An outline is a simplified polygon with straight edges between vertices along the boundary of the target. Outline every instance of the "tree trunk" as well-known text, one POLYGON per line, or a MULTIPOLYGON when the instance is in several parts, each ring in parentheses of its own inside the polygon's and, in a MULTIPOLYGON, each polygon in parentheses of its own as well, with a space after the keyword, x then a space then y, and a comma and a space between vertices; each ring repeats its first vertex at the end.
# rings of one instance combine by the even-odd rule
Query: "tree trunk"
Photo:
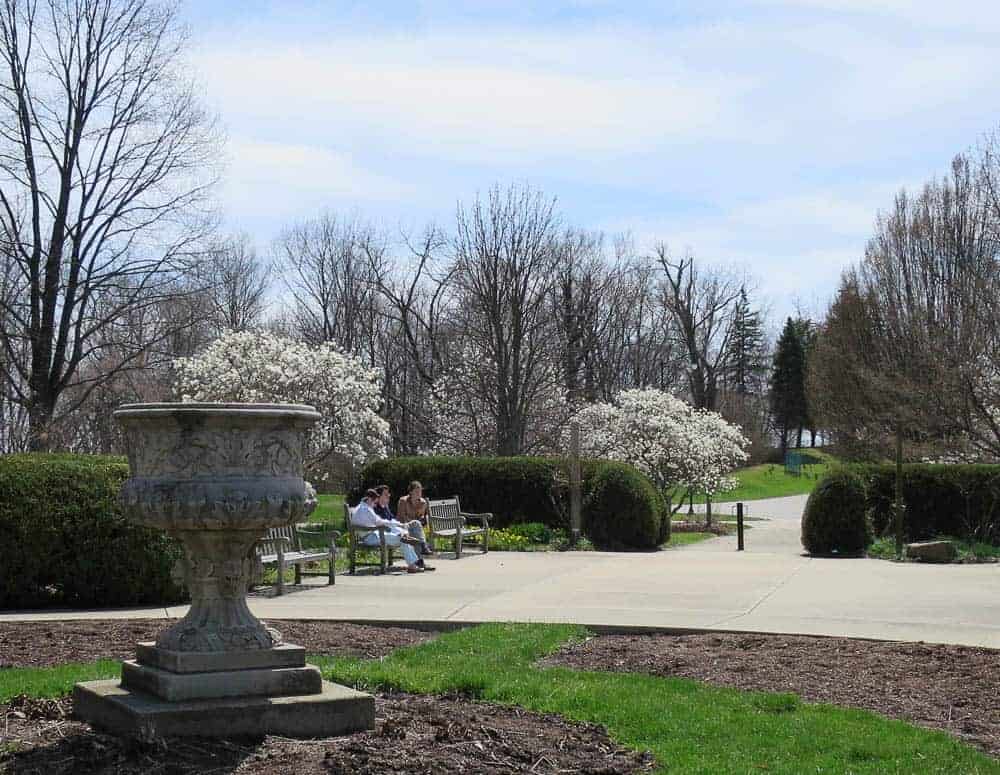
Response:
POLYGON ((800 426, 797 431, 796 444, 797 449, 802 447, 803 428, 800 426))
POLYGON ((52 447, 51 426, 54 413, 55 402, 45 395, 35 396, 29 412, 29 428, 28 449, 32 452, 44 452, 51 451, 52 447))

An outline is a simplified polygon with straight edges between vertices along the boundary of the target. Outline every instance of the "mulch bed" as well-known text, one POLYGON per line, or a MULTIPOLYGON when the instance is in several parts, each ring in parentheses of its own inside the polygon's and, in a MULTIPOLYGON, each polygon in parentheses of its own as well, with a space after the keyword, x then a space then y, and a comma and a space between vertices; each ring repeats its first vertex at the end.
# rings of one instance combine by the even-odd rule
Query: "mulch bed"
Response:
POLYGON ((793 692, 808 701, 865 709, 926 727, 944 730, 994 756, 1000 756, 1000 652, 990 649, 916 643, 876 642, 849 639, 741 634, 703 634, 695 635, 610 635, 594 637, 580 644, 570 645, 542 662, 547 665, 599 671, 631 672, 680 677, 746 690, 793 692))
POLYGON ((558 717, 453 697, 428 697, 399 694, 376 696, 376 730, 328 740, 300 741, 269 737, 262 741, 233 741, 174 739, 145 744, 95 732, 88 725, 69 719, 70 700, 16 700, 0 710, 0 741, 17 750, 7 754, 0 745, 0 772, 46 775, 117 775, 147 773, 209 773, 362 775, 452 773, 575 773, 594 775, 629 775, 654 769, 653 757, 617 747, 600 726, 568 722, 558 717))
MULTIPOLYGON (((134 659, 136 642, 154 640, 159 633, 176 620, 151 619, 144 620, 58 621, 0 623, 0 667, 50 666, 70 662, 86 662, 101 659, 134 659)), ((280 631, 285 641, 306 647, 307 652, 368 658, 383 657, 396 648, 415 644, 433 637, 432 633, 403 628, 348 624, 325 621, 289 621, 266 619, 267 623, 280 631)))

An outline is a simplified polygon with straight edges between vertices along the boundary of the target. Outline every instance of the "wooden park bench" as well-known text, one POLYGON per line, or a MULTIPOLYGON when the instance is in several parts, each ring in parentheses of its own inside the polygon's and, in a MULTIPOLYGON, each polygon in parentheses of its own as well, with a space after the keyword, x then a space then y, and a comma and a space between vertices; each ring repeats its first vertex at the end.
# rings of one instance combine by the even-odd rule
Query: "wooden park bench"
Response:
POLYGON ((302 526, 288 525, 268 529, 267 534, 259 540, 255 546, 255 552, 261 569, 268 565, 277 565, 277 579, 275 590, 277 595, 282 595, 284 591, 284 569, 293 564, 295 570, 295 585, 301 584, 302 575, 302 565, 323 560, 329 560, 328 584, 335 584, 336 540, 341 536, 338 531, 325 530, 312 526, 302 526), (324 548, 307 548, 302 545, 302 536, 329 536, 329 546, 324 548))
POLYGON ((493 518, 493 513, 467 513, 461 511, 458 495, 448 499, 430 500, 428 520, 429 540, 436 538, 448 539, 454 542, 456 559, 460 559, 463 547, 467 539, 473 539, 484 554, 489 550, 489 520, 493 518), (480 522, 480 527, 468 527, 468 521, 480 522))
POLYGON ((344 503, 345 521, 349 537, 348 549, 349 573, 354 576, 357 566, 377 567, 380 574, 387 572, 393 561, 392 548, 385 543, 385 527, 372 528, 353 525, 352 518, 357 507, 352 507, 344 503), (378 551, 379 559, 375 562, 362 562, 357 559, 358 550, 378 551), (365 536, 370 533, 377 534, 379 541, 378 546, 368 546, 362 543, 365 536))

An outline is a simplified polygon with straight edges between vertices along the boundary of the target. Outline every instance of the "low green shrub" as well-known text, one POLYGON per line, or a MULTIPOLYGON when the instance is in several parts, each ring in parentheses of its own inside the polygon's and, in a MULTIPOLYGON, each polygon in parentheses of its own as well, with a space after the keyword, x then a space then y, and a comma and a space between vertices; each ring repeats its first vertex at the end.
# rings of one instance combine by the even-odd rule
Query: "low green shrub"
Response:
POLYGON ((29 454, 0 457, 0 609, 47 606, 88 607, 170 603, 182 600, 183 592, 172 579, 171 571, 181 551, 179 545, 160 531, 130 524, 121 517, 116 497, 129 472, 123 457, 29 454))
POLYGON ((515 532, 511 529, 498 529, 490 531, 490 548, 495 550, 504 551, 526 551, 531 547, 532 543, 528 538, 515 532))
POLYGON ((548 544, 552 542, 554 534, 552 529, 543 523, 537 522, 519 523, 510 526, 509 530, 512 534, 524 537, 529 543, 538 544, 548 544))
MULTIPOLYGON (((908 464, 903 466, 902 492, 904 504, 904 534, 907 541, 925 540, 940 535, 950 535, 958 538, 1000 544, 1000 465, 985 465, 908 464)), ((866 503, 877 535, 892 533, 895 495, 895 466, 886 464, 862 464, 850 467, 865 481, 866 503)))
POLYGON ((652 482, 631 466, 620 463, 606 463, 597 470, 591 479, 589 491, 584 499, 583 530, 597 547, 603 549, 650 549, 658 546, 665 517, 661 499, 652 482))
POLYGON ((801 540, 805 549, 812 554, 857 554, 863 552, 873 540, 872 528, 867 513, 864 480, 855 472, 845 468, 833 470, 820 482, 810 495, 802 518, 801 531, 801 540))
MULTIPOLYGON (((490 526, 501 529, 524 523, 539 523, 550 529, 569 530, 569 492, 565 460, 556 458, 510 457, 479 458, 475 457, 415 456, 376 460, 364 467, 357 487, 347 496, 350 503, 357 503, 365 489, 380 484, 388 484, 396 497, 404 494, 410 481, 417 480, 423 484, 426 498, 445 498, 458 495, 464 512, 491 512, 495 516, 490 526)), ((582 463, 583 491, 583 532, 598 545, 590 530, 596 531, 609 546, 637 549, 655 548, 670 526, 663 526, 661 501, 651 481, 632 467, 622 463, 588 460, 582 463), (598 479, 602 482, 602 497, 595 501, 591 496, 598 479), (631 472, 609 478, 608 468, 631 472), (647 523, 655 522, 656 530, 651 538, 647 523), (611 504, 616 494, 622 499, 617 508, 611 504), (602 525, 604 519, 611 519, 612 525, 602 525), (640 523, 640 528, 630 524, 633 520, 640 523), (597 506, 601 514, 592 513, 597 506), (648 502, 643 499, 653 492, 648 502)))

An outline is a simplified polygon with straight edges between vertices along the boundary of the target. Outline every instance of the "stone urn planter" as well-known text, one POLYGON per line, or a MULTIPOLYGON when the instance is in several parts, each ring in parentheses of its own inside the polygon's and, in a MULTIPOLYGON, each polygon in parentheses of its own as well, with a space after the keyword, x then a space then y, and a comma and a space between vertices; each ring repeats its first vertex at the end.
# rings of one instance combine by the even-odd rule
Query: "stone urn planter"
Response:
POLYGON ((185 554, 185 580, 192 599, 188 614, 160 634, 155 643, 138 643, 136 660, 123 662, 122 681, 85 682, 74 687, 76 715, 111 730, 144 736, 188 735, 217 736, 277 734, 314 738, 374 727, 374 702, 370 696, 323 681, 318 669, 305 663, 304 648, 283 642, 280 633, 257 619, 248 607, 245 594, 254 566, 254 545, 269 528, 303 521, 316 506, 315 492, 303 478, 303 445, 307 431, 320 417, 312 407, 298 405, 173 403, 124 405, 114 414, 125 433, 130 475, 119 496, 123 512, 128 520, 164 530, 181 541, 185 554))

